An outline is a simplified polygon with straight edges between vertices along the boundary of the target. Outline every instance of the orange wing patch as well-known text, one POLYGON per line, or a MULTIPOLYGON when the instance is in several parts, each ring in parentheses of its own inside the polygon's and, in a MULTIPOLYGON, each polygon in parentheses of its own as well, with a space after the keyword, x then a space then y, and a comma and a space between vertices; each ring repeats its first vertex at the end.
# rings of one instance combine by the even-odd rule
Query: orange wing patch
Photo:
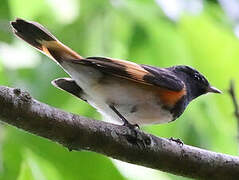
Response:
POLYGON ((147 84, 149 83, 144 82, 143 79, 144 76, 150 73, 147 71, 139 65, 135 63, 123 60, 115 59, 108 58, 111 60, 111 61, 124 66, 125 67, 125 71, 132 76, 133 79, 135 79, 135 81, 142 81, 141 83, 147 84))

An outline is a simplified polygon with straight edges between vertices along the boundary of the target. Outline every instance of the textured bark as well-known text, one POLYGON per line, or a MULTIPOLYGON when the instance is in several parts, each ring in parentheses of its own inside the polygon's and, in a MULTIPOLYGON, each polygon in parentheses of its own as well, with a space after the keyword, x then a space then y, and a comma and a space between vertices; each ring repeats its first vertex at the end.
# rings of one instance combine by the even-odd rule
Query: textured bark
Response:
POLYGON ((239 158, 237 157, 209 151, 186 145, 181 145, 173 141, 147 134, 141 131, 137 131, 137 139, 135 132, 126 127, 112 124, 101 121, 92 120, 81 116, 65 112, 42 103, 35 100, 26 92, 22 92, 20 89, 16 89, 0 86, 0 119, 4 122, 59 143, 72 150, 78 150, 83 149, 93 151, 124 161, 160 170, 178 175, 200 179, 239 179, 239 158))

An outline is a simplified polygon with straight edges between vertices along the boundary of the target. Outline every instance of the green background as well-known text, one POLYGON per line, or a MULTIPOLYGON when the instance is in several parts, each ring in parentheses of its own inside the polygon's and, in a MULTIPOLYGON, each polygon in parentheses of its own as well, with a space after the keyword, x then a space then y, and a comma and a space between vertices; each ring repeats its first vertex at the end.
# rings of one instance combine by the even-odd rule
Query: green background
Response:
MULTIPOLYGON (((206 76, 212 84, 223 91, 223 95, 209 94, 201 97, 191 103, 183 115, 173 123, 143 127, 143 130, 158 136, 180 138, 184 143, 213 151, 234 155, 238 155, 237 128, 236 120, 233 114, 234 109, 228 91, 230 79, 235 79, 236 86, 238 84, 239 70, 239 42, 233 31, 233 25, 220 6, 215 1, 205 1, 203 11, 197 15, 185 13, 175 22, 165 15, 155 1, 139 0, 62 0, 64 6, 60 5, 59 1, 49 0, 0 0, 0 85, 4 85, 21 88, 28 91, 35 99, 66 111, 97 119, 101 119, 100 115, 90 106, 66 93, 53 87, 50 83, 55 78, 67 76, 62 69, 49 59, 15 37, 10 30, 9 21, 19 17, 39 22, 46 27, 61 41, 84 56, 105 56, 129 60, 139 63, 165 67, 182 64, 193 66, 206 76)), ((165 173, 127 164, 122 164, 102 155, 87 151, 75 152, 70 152, 65 148, 58 144, 4 124, 0 124, 0 180, 83 180, 152 179, 175 180, 188 179, 165 173)))

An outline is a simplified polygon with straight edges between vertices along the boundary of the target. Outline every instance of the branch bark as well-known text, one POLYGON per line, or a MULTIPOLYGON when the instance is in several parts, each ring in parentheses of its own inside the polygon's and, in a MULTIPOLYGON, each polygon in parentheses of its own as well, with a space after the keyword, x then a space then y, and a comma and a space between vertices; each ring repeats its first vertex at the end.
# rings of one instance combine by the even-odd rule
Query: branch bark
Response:
POLYGON ((32 98, 27 92, 23 92, 19 89, 16 89, 0 86, 0 119, 4 122, 59 143, 72 150, 78 150, 82 149, 96 152, 124 161, 152 168, 182 176, 201 179, 239 179, 239 158, 224 154, 209 151, 186 145, 181 145, 167 139, 154 136, 143 132, 139 130, 137 133, 137 140, 134 138, 136 134, 126 127, 112 124, 101 121, 97 121, 77 115, 65 112, 37 101, 32 98))

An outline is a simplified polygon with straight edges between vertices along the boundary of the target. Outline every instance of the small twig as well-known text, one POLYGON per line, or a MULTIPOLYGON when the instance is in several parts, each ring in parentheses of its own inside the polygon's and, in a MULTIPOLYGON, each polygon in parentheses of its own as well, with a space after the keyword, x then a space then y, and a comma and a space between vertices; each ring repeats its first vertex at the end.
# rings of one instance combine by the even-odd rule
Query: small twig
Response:
POLYGON ((230 84, 229 93, 232 99, 233 104, 234 108, 234 114, 237 120, 237 135, 238 145, 239 143, 239 109, 238 102, 236 97, 235 88, 235 84, 233 80, 231 80, 230 84))

